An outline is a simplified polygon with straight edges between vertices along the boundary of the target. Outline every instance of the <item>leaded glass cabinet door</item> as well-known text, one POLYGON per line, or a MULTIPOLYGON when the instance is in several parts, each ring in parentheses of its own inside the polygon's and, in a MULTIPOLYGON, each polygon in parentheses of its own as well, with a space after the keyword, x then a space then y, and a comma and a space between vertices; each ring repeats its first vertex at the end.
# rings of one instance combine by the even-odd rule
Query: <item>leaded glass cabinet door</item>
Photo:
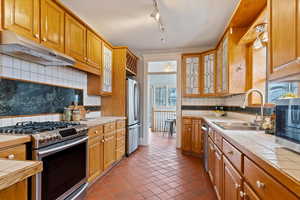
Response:
POLYGON ((200 95, 200 55, 193 55, 189 56, 183 56, 183 69, 182 73, 183 77, 183 96, 189 97, 198 96, 200 95))
POLYGON ((229 63, 228 58, 228 39, 229 38, 225 37, 223 42, 222 55, 223 55, 222 58, 222 93, 227 93, 228 91, 228 82, 229 84, 228 77, 229 79, 228 74, 229 76, 228 71, 229 70, 228 67, 229 63))
POLYGON ((223 57, 222 52, 223 44, 221 43, 218 48, 217 51, 217 55, 216 72, 216 93, 222 93, 222 68, 223 70, 222 66, 223 62, 222 64, 222 55, 223 57))
POLYGON ((102 91, 104 94, 107 93, 112 93, 112 70, 113 72, 112 65, 112 49, 104 44, 103 47, 103 58, 102 81, 102 91))
POLYGON ((202 73, 203 81, 203 95, 214 95, 216 90, 216 68, 215 51, 211 51, 213 52, 209 52, 203 55, 203 75, 202 73))

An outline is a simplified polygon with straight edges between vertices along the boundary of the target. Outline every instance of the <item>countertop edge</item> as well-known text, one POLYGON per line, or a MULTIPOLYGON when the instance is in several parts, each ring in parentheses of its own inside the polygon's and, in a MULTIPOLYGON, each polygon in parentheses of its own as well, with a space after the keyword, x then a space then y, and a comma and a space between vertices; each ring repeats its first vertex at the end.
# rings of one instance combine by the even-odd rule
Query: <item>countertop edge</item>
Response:
POLYGON ((43 163, 40 161, 27 161, 11 160, 7 160, 7 162, 21 162, 32 163, 31 165, 27 166, 24 167, 17 170, 13 171, 1 176, 0 179, 0 190, 6 189, 7 188, 13 185, 39 173, 43 170, 43 163))
MULTIPOLYGON (((15 136, 15 138, 10 139, 2 141, 0 141, 0 149, 9 147, 18 145, 23 144, 30 142, 31 142, 31 137, 29 136, 15 136)), ((4 136, 8 136, 10 135, 6 135, 4 136)), ((1 139, 1 135, 0 137, 1 139)))

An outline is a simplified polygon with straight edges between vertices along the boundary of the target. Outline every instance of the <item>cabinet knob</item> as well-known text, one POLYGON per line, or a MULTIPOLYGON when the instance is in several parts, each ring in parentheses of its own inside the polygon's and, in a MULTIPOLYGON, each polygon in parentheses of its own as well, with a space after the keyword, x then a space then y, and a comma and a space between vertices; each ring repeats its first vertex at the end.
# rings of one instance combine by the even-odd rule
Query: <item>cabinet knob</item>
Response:
POLYGON ((236 183, 235 182, 235 187, 236 189, 240 188, 240 185, 236 183))
POLYGON ((87 57, 84 57, 84 60, 87 60, 87 57))
POLYGON ((100 141, 103 143, 106 141, 103 139, 100 141))
POLYGON ((36 38, 39 38, 39 34, 34 34, 35 39, 36 38))
POLYGON ((240 197, 242 198, 246 196, 246 193, 242 191, 240 191, 240 197))
POLYGON ((45 42, 47 42, 47 39, 45 38, 41 39, 45 42))
POLYGON ((265 184, 263 182, 257 181, 256 182, 257 187, 261 189, 265 187, 265 184))
POLYGON ((15 155, 14 154, 10 154, 10 156, 9 154, 7 158, 11 160, 15 158, 15 155))
POLYGON ((95 131, 96 134, 98 134, 98 131, 95 131))

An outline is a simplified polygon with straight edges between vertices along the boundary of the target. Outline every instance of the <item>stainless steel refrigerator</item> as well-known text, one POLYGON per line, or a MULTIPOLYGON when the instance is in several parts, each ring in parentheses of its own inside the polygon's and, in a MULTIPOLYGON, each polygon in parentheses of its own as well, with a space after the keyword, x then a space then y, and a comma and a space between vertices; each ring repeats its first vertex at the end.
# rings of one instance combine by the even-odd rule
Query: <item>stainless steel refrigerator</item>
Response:
POLYGON ((127 78, 127 86, 126 84, 127 90, 127 133, 126 152, 127 156, 128 156, 136 150, 138 150, 140 133, 141 129, 139 107, 139 98, 140 100, 139 86, 137 81, 129 78, 127 78))

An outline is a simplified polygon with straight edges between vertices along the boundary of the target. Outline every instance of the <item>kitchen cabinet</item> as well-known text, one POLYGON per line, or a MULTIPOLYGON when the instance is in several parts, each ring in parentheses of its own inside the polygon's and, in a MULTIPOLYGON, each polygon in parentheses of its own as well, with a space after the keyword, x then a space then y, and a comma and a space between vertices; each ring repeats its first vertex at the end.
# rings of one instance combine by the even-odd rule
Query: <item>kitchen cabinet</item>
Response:
POLYGON ((91 182, 95 180, 103 171, 103 161, 104 151, 103 142, 104 144, 103 135, 103 127, 101 126, 96 126, 98 127, 91 128, 89 129, 88 136, 89 136, 88 143, 88 182, 91 182))
MULTIPOLYGON (((0 197, 6 200, 14 200, 18 199, 27 200, 28 198, 28 183, 27 179, 26 179, 11 186, 5 189, 0 191, 0 197)), ((0 158, 3 159, 25 160, 26 160, 26 145, 24 144, 16 146, 7 148, 2 150, 0 148, 0 158)))
POLYGON ((238 200, 240 199, 240 195, 242 182, 242 178, 237 171, 231 164, 224 155, 223 157, 223 189, 224 187, 223 194, 224 200, 238 200))
POLYGON ((243 191, 240 191, 240 195, 241 199, 246 200, 261 200, 257 195, 245 181, 243 184, 243 191))
POLYGON ((182 128, 182 149, 183 153, 192 154, 196 156, 202 156, 204 153, 204 134, 202 130, 201 131, 202 123, 201 119, 193 118, 183 118, 182 121, 183 121, 182 128))
POLYGON ((100 136, 99 136, 89 139, 88 144, 89 165, 88 176, 88 181, 90 182, 92 181, 100 175, 102 167, 101 164, 103 165, 103 162, 101 162, 101 154, 103 154, 103 145, 102 140, 100 136))
POLYGON ((299 0, 269 0, 270 26, 269 30, 270 34, 270 43, 269 47, 270 65, 270 79, 277 79, 292 75, 300 72, 300 64, 299 60, 300 54, 300 32, 299 23, 300 15, 299 4, 300 4, 299 0))
POLYGON ((214 154, 215 152, 214 161, 214 188, 217 195, 217 198, 220 200, 222 199, 223 182, 223 168, 222 157, 222 153, 215 144, 214 150, 215 148, 214 154))
POLYGON ((197 154, 202 155, 204 154, 204 134, 201 128, 202 126, 202 120, 198 119, 193 119, 192 122, 192 146, 191 150, 192 152, 197 154))
POLYGON ((116 132, 115 122, 111 122, 113 123, 108 123, 104 125, 104 170, 110 167, 116 160, 116 132))
POLYGON ((216 90, 218 95, 228 95, 237 94, 245 92, 246 88, 246 49, 247 51, 246 45, 238 43, 240 38, 243 33, 244 29, 240 28, 231 28, 224 36, 217 48, 217 78, 216 82, 217 88, 216 90))
POLYGON ((95 67, 100 69, 101 67, 101 56, 102 58, 101 43, 102 43, 101 40, 96 34, 89 30, 87 30, 87 56, 86 60, 88 64, 95 67))
POLYGON ((59 6, 54 2, 51 0, 41 0, 41 43, 45 46, 49 48, 51 48, 57 51, 64 53, 64 45, 65 31, 64 33, 65 27, 65 23, 64 19, 65 15, 65 11, 59 6))
POLYGON ((201 75, 202 81, 202 96, 214 96, 216 92, 216 51, 212 51, 202 54, 202 58, 203 66, 201 75))
POLYGON ((181 147, 183 151, 187 152, 191 152, 192 150, 192 124, 183 124, 182 131, 182 147, 181 147))
POLYGON ((85 26, 69 14, 66 14, 65 17, 65 53, 70 56, 81 62, 86 62, 87 59, 86 54, 86 48, 87 44, 86 37, 87 31, 85 26))
POLYGON ((215 181, 215 148, 213 142, 211 138, 208 138, 208 173, 212 184, 214 185, 215 181))
POLYGON ((122 159, 125 154, 125 149, 126 137, 125 120, 119 120, 118 122, 117 120, 117 124, 116 141, 116 160, 118 161, 122 159))
POLYGON ((182 89, 183 97, 199 97, 201 88, 200 85, 200 76, 201 66, 200 68, 201 62, 201 55, 199 54, 193 54, 189 55, 183 55, 182 58, 182 89))
POLYGON ((113 52, 112 48, 107 45, 104 42, 103 45, 103 56, 102 75, 101 80, 102 78, 101 85, 101 90, 102 95, 110 95, 112 94, 113 68, 113 52))
POLYGON ((3 11, 4 19, 3 24, 4 22, 4 28, 12 31, 15 32, 20 35, 34 41, 39 42, 40 36, 40 5, 39 0, 2 0, 4 8, 3 11))
POLYGON ((112 91, 110 95, 105 95, 101 97, 102 113, 103 116, 126 116, 126 103, 127 99, 126 90, 126 78, 129 74, 129 76, 136 76, 138 69, 138 57, 133 54, 128 47, 113 47, 112 52, 113 50, 113 57, 112 55, 113 63, 112 86, 112 91))

